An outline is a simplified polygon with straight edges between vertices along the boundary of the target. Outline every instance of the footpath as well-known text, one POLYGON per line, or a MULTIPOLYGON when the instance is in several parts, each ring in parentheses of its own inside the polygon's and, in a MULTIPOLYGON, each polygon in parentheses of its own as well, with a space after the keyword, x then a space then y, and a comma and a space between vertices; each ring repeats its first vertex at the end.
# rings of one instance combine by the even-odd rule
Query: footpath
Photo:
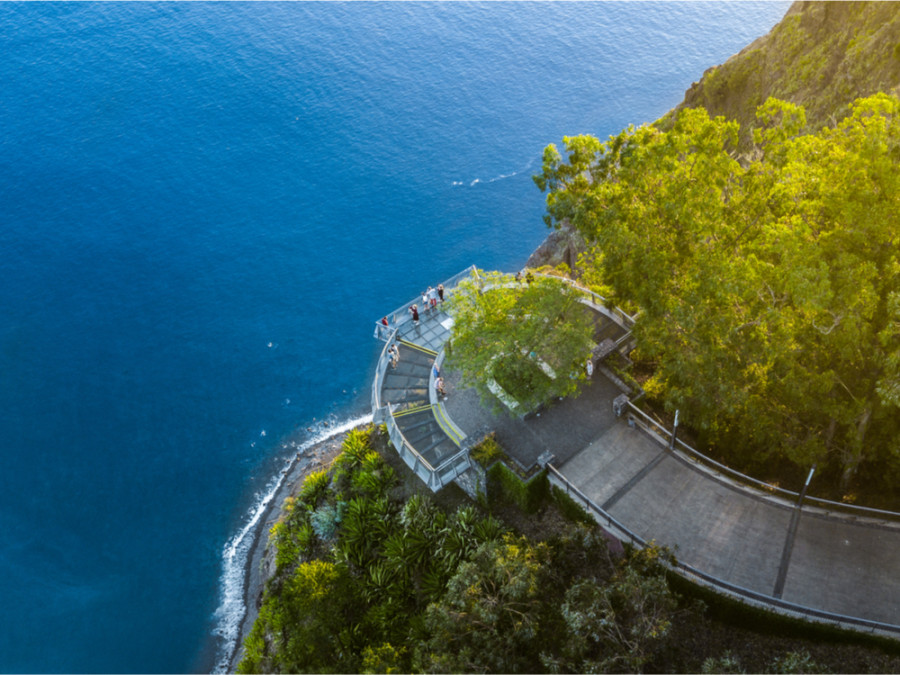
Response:
POLYGON ((597 506, 644 540, 653 540, 673 548, 679 561, 718 579, 769 597, 805 607, 895 625, 900 636, 900 523, 844 514, 790 502, 733 482, 709 471, 679 453, 673 453, 641 429, 619 419, 580 452, 559 465, 559 471, 597 506))
POLYGON ((388 419, 403 435, 398 451, 424 453, 431 466, 458 451, 463 438, 478 438, 492 431, 505 451, 526 469, 548 455, 554 480, 566 482, 601 522, 615 522, 620 536, 669 546, 694 579, 727 590, 748 600, 900 638, 900 518, 887 514, 847 513, 837 505, 824 508, 733 480, 668 444, 651 430, 613 412, 613 402, 622 392, 599 369, 578 397, 554 402, 533 416, 517 419, 482 402, 474 389, 463 386, 458 373, 443 369, 448 398, 436 405, 429 383, 434 365, 440 365, 443 346, 452 328, 452 319, 440 309, 416 324, 403 325, 397 335, 402 352, 398 366, 376 380, 376 401, 382 400, 396 411, 388 419))
POLYGON ((770 599, 825 612, 887 624, 881 631, 900 636, 900 522, 844 514, 784 499, 728 479, 678 452, 672 452, 660 438, 614 414, 612 402, 621 391, 599 371, 579 397, 558 402, 535 416, 523 420, 490 411, 472 388, 462 388, 458 373, 448 372, 449 396, 444 405, 448 415, 459 428, 472 435, 493 431, 502 448, 524 467, 533 465, 542 453, 553 453, 552 466, 594 504, 638 537, 670 547, 681 562, 709 576, 759 595, 763 602, 770 599))

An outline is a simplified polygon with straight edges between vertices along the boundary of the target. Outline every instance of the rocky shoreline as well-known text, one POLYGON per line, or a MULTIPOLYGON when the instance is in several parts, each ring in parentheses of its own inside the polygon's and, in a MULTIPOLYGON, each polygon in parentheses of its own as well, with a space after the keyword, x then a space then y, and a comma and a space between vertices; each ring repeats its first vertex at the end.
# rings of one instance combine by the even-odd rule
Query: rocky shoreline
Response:
MULTIPOLYGON (((238 639, 228 660, 228 673, 234 673, 243 655, 243 644, 257 618, 266 581, 274 574, 274 561, 268 549, 268 533, 272 525, 280 519, 285 498, 297 494, 307 474, 329 466, 341 451, 342 443, 351 429, 347 429, 333 435, 298 453, 284 471, 285 477, 255 529, 251 546, 244 570, 244 598, 245 614, 241 622, 238 639)), ((564 226, 558 230, 551 230, 545 240, 531 255, 526 263, 525 267, 537 267, 565 263, 573 267, 584 247, 583 242, 572 228, 564 226)), ((353 428, 365 427, 367 422, 353 428)))
MULTIPOLYGON (((282 482, 255 529, 249 555, 245 564, 244 575, 244 598, 245 614, 241 622, 238 639, 229 658, 227 672, 234 673, 243 655, 243 644, 257 618, 266 581, 274 572, 274 561, 268 550, 268 533, 272 526, 281 516, 283 504, 286 498, 296 493, 309 473, 328 467, 341 451, 342 443, 351 429, 347 429, 327 438, 297 454, 285 470, 282 482)), ((367 426, 367 421, 358 427, 367 426)))
MULTIPOLYGON (((227 672, 234 673, 243 653, 243 644, 257 617, 266 580, 274 574, 274 561, 268 550, 268 533, 272 525, 281 517, 282 507, 286 498, 297 493, 305 477, 311 472, 328 467, 340 452, 343 441, 351 429, 347 429, 325 439, 298 454, 284 471, 285 477, 255 529, 244 572, 244 605, 246 610, 240 626, 239 637, 229 658, 227 672)), ((551 230, 543 242, 531 255, 525 263, 525 267, 555 266, 563 262, 574 268, 578 254, 584 250, 584 244, 579 235, 567 224, 557 230, 551 230)), ((353 428, 364 427, 369 423, 365 423, 353 428)))

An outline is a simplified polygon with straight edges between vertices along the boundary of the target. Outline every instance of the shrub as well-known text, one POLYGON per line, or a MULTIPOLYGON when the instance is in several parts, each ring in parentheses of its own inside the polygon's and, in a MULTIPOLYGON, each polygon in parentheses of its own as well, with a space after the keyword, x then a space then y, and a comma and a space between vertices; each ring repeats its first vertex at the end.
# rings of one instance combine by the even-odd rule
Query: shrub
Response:
POLYGON ((329 541, 333 540, 336 534, 336 530, 342 519, 346 504, 339 501, 337 505, 326 504, 320 507, 313 512, 310 518, 310 523, 316 535, 325 541, 329 541))
POLYGON ((710 657, 704 660, 701 666, 701 673, 705 674, 726 673, 744 673, 745 671, 742 666, 739 658, 730 651, 724 652, 720 657, 710 657))
POLYGON ((553 486, 550 492, 553 500, 559 509, 564 518, 572 522, 585 524, 590 527, 596 526, 596 522, 593 516, 561 489, 555 486, 553 486))
POLYGON ((505 454, 497 442, 493 435, 489 435, 483 440, 471 449, 470 454, 471 458, 484 468, 486 468, 496 461, 504 457, 505 454))
POLYGON ((299 494, 299 499, 314 508, 325 494, 328 488, 330 479, 327 470, 322 469, 308 474, 304 480, 301 490, 299 494))
POLYGON ((549 483, 544 470, 526 480, 522 479, 503 462, 497 462, 487 471, 489 499, 505 499, 514 503, 527 514, 536 512, 548 495, 549 483))

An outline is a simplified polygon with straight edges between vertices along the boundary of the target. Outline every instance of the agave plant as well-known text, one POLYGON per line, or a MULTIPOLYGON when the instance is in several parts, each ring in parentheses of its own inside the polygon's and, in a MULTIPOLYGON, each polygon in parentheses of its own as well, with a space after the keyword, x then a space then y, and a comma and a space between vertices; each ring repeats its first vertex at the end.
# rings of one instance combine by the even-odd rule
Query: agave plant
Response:
POLYGON ((489 516, 480 520, 475 524, 474 531, 475 538, 478 544, 499 539, 505 531, 501 524, 493 516, 489 516))
POLYGON ((300 492, 298 496, 300 500, 314 509, 327 491, 329 485, 330 479, 327 471, 323 469, 309 474, 305 478, 300 492))

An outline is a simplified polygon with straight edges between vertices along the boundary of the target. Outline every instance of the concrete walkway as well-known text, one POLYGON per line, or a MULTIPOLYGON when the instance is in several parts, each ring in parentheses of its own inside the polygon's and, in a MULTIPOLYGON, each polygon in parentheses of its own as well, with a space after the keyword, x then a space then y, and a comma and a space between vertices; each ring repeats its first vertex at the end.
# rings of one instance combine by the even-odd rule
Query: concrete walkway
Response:
POLYGON ((729 481, 669 450, 653 436, 613 415, 612 399, 621 392, 599 372, 579 398, 557 402, 538 416, 523 420, 496 409, 459 383, 459 375, 447 369, 445 377, 451 387, 445 408, 456 425, 469 434, 493 430, 504 449, 527 468, 546 450, 554 454, 553 465, 595 504, 641 538, 670 546, 680 561, 718 579, 764 595, 813 609, 895 625, 900 634, 900 523, 828 513, 805 505, 798 512, 795 504, 729 481))
POLYGON ((795 505, 747 487, 736 485, 701 468, 679 454, 673 454, 646 433, 619 420, 584 449, 559 466, 560 472, 600 507, 640 537, 673 547, 680 561, 727 582, 792 603, 829 612, 900 625, 900 523, 829 513, 805 505, 798 511, 795 505), (791 521, 796 513, 798 522, 792 530, 791 521))
MULTIPOLYGON (((449 359, 443 373, 449 395, 442 405, 447 417, 468 437, 478 437, 493 430, 503 449, 525 468, 533 466, 541 455, 553 454, 552 465, 599 510, 645 541, 654 540, 673 549, 679 561, 706 575, 777 601, 889 625, 886 632, 900 636, 900 520, 881 520, 826 511, 783 499, 729 480, 677 452, 671 452, 659 438, 614 416, 611 402, 621 391, 599 371, 577 398, 556 401, 528 419, 513 418, 496 400, 481 401, 474 389, 465 387, 449 359)), ((452 331, 452 319, 440 308, 422 314, 420 324, 404 323, 398 335, 406 343, 399 368, 383 378, 381 396, 400 410, 397 426, 414 441, 416 450, 451 452, 455 446, 429 402, 428 376, 434 360, 414 350, 440 351, 452 331)), ((602 320, 596 330, 607 330, 602 320)))

